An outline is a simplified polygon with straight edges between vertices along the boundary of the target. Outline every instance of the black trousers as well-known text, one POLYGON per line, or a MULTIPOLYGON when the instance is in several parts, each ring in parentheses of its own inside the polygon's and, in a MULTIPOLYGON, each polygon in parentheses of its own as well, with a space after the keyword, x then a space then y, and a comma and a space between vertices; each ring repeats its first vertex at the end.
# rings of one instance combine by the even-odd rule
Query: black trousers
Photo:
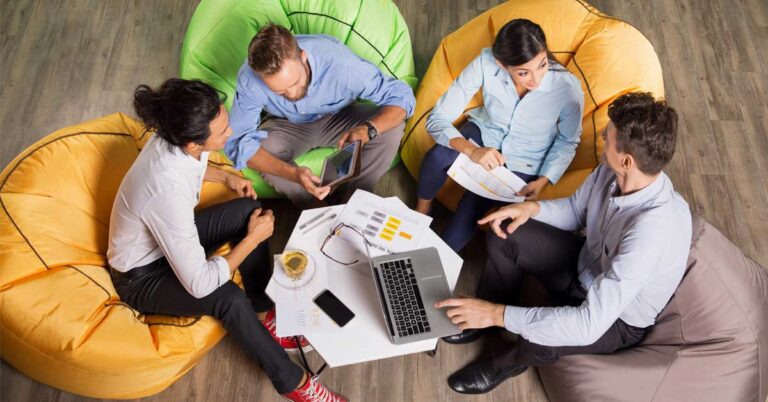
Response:
MULTIPOLYGON (((276 343, 257 317, 256 313, 268 311, 273 303, 264 292, 272 273, 271 259, 267 242, 263 242, 247 257, 239 267, 245 291, 241 290, 234 282, 229 281, 205 297, 198 299, 189 294, 179 281, 165 257, 143 267, 134 268, 140 275, 130 275, 133 270, 122 276, 113 275, 113 282, 118 294, 123 301, 142 313, 182 316, 207 315, 217 318, 228 332, 253 360, 259 363, 279 393, 287 393, 296 388, 304 375, 303 370, 290 360, 284 349, 276 343)), ((202 210, 195 214, 195 219, 200 241, 208 255, 228 241, 239 241, 245 236, 250 214, 261 204, 253 199, 240 198, 202 210)))
MULTIPOLYGON (((578 279, 577 264, 579 254, 584 242, 583 238, 574 234, 531 219, 506 238, 502 240, 490 231, 487 236, 488 258, 477 291, 478 297, 497 303, 512 305, 517 304, 524 272, 530 274, 539 280, 555 299, 558 305, 579 306, 587 295, 578 279)), ((534 367, 554 363, 562 356, 578 354, 606 354, 640 343, 647 329, 630 326, 618 318, 603 336, 592 345, 555 347, 535 344, 521 337, 514 345, 494 352, 493 365, 499 369, 521 364, 534 367)))

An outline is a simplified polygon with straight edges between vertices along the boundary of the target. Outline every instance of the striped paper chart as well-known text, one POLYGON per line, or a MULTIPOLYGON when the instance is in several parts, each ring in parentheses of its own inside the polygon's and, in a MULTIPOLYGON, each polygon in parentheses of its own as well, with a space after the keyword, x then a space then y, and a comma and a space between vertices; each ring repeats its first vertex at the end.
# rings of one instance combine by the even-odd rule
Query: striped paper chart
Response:
POLYGON ((394 202, 364 191, 358 190, 349 201, 341 215, 340 221, 361 229, 367 240, 377 246, 380 251, 395 252, 411 250, 417 247, 425 230, 430 227, 431 217, 420 214, 408 208, 401 202, 394 202))

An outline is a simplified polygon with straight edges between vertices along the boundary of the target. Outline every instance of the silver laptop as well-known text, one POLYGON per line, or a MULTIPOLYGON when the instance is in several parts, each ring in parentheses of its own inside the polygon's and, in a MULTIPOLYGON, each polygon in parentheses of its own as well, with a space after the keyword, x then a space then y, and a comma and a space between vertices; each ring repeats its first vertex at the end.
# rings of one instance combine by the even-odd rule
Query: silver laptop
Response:
POLYGON ((423 249, 391 254, 372 258, 368 255, 375 284, 391 340, 396 345, 461 333, 459 326, 452 323, 444 311, 434 307, 435 302, 453 297, 437 250, 433 247, 423 249))

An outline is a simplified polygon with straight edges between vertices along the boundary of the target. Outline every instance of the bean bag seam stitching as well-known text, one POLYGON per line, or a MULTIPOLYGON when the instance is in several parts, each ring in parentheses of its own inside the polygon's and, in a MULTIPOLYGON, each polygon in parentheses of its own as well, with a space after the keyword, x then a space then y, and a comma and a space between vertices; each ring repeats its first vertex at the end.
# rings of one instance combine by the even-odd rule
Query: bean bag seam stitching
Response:
MULTIPOLYGON (((760 385, 761 387, 760 371, 761 362, 759 357, 760 355, 760 345, 759 339, 751 322, 748 320, 743 308, 739 303, 734 303, 741 316, 743 317, 750 334, 755 343, 755 346, 757 350, 757 356, 755 357, 757 369, 756 375, 758 382, 757 387, 759 393, 760 385)), ((711 265, 716 276, 720 279, 721 283, 725 284, 720 270, 716 268, 714 264, 711 265)), ((746 262, 750 260, 733 242, 726 238, 731 245, 739 249, 741 256, 741 260, 746 262)), ((722 286, 729 294, 732 300, 736 300, 731 289, 726 286, 722 286)), ((720 233, 719 233, 721 236, 726 237, 720 233)))
POLYGON ((677 361, 679 354, 679 349, 675 351, 675 357, 672 359, 670 361, 667 365, 663 374, 660 378, 660 380, 657 384, 656 388, 650 400, 652 401, 656 400, 656 396, 664 382, 664 380, 669 372, 669 371, 673 364, 677 361))
POLYGON ((600 161, 599 160, 597 148, 597 130, 595 118, 595 113, 599 107, 592 93, 591 87, 583 71, 576 61, 576 54, 574 51, 572 54, 572 61, 574 65, 582 76, 589 95, 592 101, 595 106, 595 110, 591 114, 591 118, 593 126, 593 152, 596 162, 599 166, 600 161))
POLYGON ((647 43, 649 43, 653 49, 655 54, 658 55, 654 45, 643 32, 635 27, 635 26, 624 20, 614 16, 607 15, 598 10, 594 7, 582 0, 574 0, 585 8, 589 13, 594 15, 600 18, 617 21, 623 23, 632 28, 643 36, 647 43))
MULTIPOLYGON (((5 177, 0 185, 0 205, 8 218, 10 219, 16 229, 47 270, 51 270, 49 266, 24 234, 8 211, 2 197, 2 190, 10 177, 15 171, 24 161, 42 148, 60 140, 76 136, 85 135, 110 135, 128 137, 134 138, 130 133, 118 132, 92 132, 84 131, 63 135, 53 139, 31 150, 25 155, 13 166, 5 177)), ((182 327, 192 326, 200 320, 202 316, 195 316, 195 318, 191 323, 183 324, 153 322, 146 322, 138 319, 138 315, 134 314, 134 317, 143 324, 148 326, 157 325, 162 325, 182 327)), ((113 297, 108 290, 107 290, 93 278, 72 265, 68 266, 87 278, 99 287, 107 294, 108 298, 113 297)), ((135 312, 139 312, 122 301, 117 303, 105 303, 105 306, 124 305, 135 312)), ((146 128, 137 141, 141 141, 149 131, 146 128)), ((142 148, 137 146, 137 148, 140 152, 142 148)))
POLYGON ((385 61, 385 57, 383 53, 375 46, 364 36, 356 30, 353 25, 332 16, 320 13, 311 12, 305 11, 295 11, 285 15, 288 17, 298 14, 303 14, 317 16, 322 16, 328 18, 337 22, 341 24, 349 27, 350 31, 356 34, 368 44, 372 48, 376 51, 382 59, 381 62, 384 66, 395 79, 401 80, 392 70, 385 61))
MULTIPOLYGON (((55 138, 46 143, 42 144, 30 151, 25 155, 12 167, 3 180, 2 184, 0 184, 0 195, 2 191, 8 180, 15 171, 25 160, 44 147, 63 139, 80 135, 111 135, 133 137, 129 133, 113 132, 85 132, 80 132, 63 135, 60 137, 55 138)), ((47 270, 51 269, 21 230, 7 209, 1 195, 0 196, 0 205, 8 218, 10 219, 17 231, 25 241, 29 247, 43 264, 47 270)))

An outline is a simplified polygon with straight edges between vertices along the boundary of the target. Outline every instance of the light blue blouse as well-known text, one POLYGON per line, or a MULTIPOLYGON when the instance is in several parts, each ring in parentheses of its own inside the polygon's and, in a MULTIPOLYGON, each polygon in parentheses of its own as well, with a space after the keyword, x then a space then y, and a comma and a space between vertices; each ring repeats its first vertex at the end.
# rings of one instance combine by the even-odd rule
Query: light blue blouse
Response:
POLYGON ((462 136, 452 123, 463 113, 465 107, 476 92, 482 89, 484 105, 468 111, 469 119, 479 127, 484 146, 498 148, 505 157, 507 169, 532 175, 545 176, 554 184, 558 181, 574 157, 576 148, 580 140, 584 97, 580 82, 570 72, 551 70, 545 74, 539 87, 525 95, 521 100, 509 73, 497 65, 490 48, 486 48, 466 67, 444 95, 437 102, 427 120, 426 128, 439 144, 448 146, 450 139, 462 136))

